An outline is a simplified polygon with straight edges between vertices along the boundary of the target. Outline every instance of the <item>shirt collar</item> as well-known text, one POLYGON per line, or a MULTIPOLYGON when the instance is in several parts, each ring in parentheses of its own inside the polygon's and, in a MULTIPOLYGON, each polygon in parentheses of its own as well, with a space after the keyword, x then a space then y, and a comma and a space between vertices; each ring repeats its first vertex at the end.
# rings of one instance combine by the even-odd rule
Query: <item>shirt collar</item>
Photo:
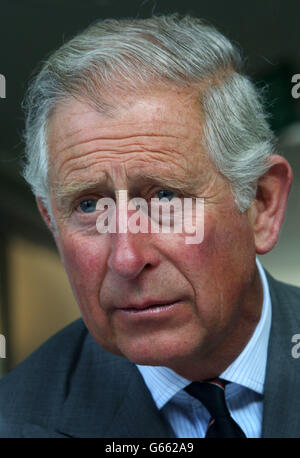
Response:
MULTIPOLYGON (((264 270, 257 258, 256 262, 262 283, 263 291, 263 301, 261 317, 250 339, 244 349, 234 361, 226 369, 220 376, 226 380, 241 385, 258 393, 263 394, 265 376, 267 359, 267 351, 271 322, 271 301, 268 283, 264 270)), ((141 374, 158 408, 162 408, 172 397, 191 382, 167 367, 137 365, 137 367, 141 374)))
POLYGON ((263 394, 265 376, 267 359, 267 353, 271 322, 271 301, 268 282, 267 281, 266 275, 259 261, 256 261, 262 283, 263 291, 263 303, 261 317, 251 338, 245 348, 233 362, 220 376, 220 377, 232 382, 239 384, 255 391, 258 393, 263 394))

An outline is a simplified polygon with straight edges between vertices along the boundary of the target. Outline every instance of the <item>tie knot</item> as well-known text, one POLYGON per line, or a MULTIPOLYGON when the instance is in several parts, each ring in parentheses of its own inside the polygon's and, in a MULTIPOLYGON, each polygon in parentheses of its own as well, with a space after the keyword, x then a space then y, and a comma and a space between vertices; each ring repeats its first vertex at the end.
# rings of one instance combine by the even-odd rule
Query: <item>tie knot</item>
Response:
POLYGON ((206 380, 202 382, 193 382, 185 388, 188 393, 200 401, 206 407, 210 414, 214 419, 231 416, 226 404, 225 397, 225 386, 227 382, 225 380, 218 378, 206 380))

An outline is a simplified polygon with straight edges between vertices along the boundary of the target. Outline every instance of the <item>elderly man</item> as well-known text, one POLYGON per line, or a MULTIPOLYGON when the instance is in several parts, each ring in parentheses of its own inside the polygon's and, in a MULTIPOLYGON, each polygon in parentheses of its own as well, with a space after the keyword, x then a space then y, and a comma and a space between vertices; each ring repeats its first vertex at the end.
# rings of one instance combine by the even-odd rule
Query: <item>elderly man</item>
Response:
MULTIPOLYGON (((274 281, 263 269, 255 255, 270 252, 277 242, 292 179, 291 168, 284 158, 274 153, 274 142, 259 95, 250 80, 241 73, 241 56, 229 41, 211 26, 196 18, 171 15, 142 20, 107 20, 96 23, 64 45, 48 59, 30 86, 27 99, 26 145, 27 161, 24 176, 33 188, 41 214, 52 232, 83 317, 57 334, 2 380, 0 386, 0 436, 9 437, 300 437, 299 361, 292 357, 292 336, 300 331, 300 289, 274 281), (169 202, 192 202, 190 213, 194 226, 204 229, 201 237, 189 244, 184 224, 182 231, 120 230, 121 220, 133 214, 128 202, 136 198, 150 206, 153 201, 164 207, 169 202), (108 202, 115 202, 114 224, 97 224, 108 202), (199 215, 194 204, 199 201, 203 210, 199 215)), ((172 218, 180 221, 189 215, 173 211, 172 218)), ((138 218, 149 221, 154 217, 151 213, 138 218)), ((159 215, 156 229, 164 226, 159 215)))

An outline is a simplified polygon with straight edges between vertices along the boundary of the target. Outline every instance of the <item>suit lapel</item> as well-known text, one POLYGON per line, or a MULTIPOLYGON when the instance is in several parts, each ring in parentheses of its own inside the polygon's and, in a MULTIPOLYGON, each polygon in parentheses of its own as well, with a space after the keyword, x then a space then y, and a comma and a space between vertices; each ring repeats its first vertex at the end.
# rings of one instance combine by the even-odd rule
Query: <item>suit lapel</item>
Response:
POLYGON ((25 424, 22 431, 22 436, 28 438, 61 438, 84 437, 119 438, 123 437, 134 438, 142 438, 175 437, 173 432, 157 409, 146 387, 141 384, 139 379, 140 375, 137 371, 137 377, 132 377, 127 392, 124 392, 123 400, 117 407, 112 399, 111 408, 114 413, 113 417, 107 423, 107 427, 103 429, 100 425, 100 419, 103 414, 103 410, 99 402, 99 409, 95 409, 86 413, 81 416, 77 415, 71 419, 68 412, 64 414, 57 429, 53 431, 47 429, 39 425, 33 424, 25 424))
POLYGON ((268 274, 272 304, 272 321, 268 352, 268 359, 264 395, 263 427, 262 432, 262 437, 300 437, 300 398, 299 394, 300 380, 300 360, 293 358, 291 352, 293 344, 291 340, 293 335, 300 332, 300 297, 299 293, 293 293, 286 285, 280 284, 273 279, 268 274))
POLYGON ((63 408, 60 421, 56 429, 57 434, 73 437, 168 437, 173 434, 161 414, 156 407, 149 391, 135 365, 123 358, 115 356, 103 351, 90 337, 89 344, 84 352, 84 361, 76 366, 63 408))
POLYGON ((175 437, 173 432, 166 422, 154 403, 152 398, 138 370, 136 375, 131 378, 130 384, 121 404, 106 432, 106 437, 140 437, 145 438, 171 437, 175 437))
POLYGON ((48 430, 45 428, 39 425, 28 423, 23 426, 22 431, 22 438, 64 438, 71 437, 62 433, 55 431, 48 430))

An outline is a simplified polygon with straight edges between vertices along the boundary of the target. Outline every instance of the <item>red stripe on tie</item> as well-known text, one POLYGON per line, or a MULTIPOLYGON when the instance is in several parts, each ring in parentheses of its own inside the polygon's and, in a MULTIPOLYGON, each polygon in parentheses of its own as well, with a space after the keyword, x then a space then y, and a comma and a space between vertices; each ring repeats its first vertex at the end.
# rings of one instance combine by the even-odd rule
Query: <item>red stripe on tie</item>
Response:
POLYGON ((215 379, 213 380, 208 381, 205 383, 209 383, 214 385, 217 386, 223 390, 225 389, 225 384, 223 384, 219 379, 215 379))
POLYGON ((214 422, 215 421, 213 417, 211 417, 208 423, 208 427, 207 430, 214 422))

